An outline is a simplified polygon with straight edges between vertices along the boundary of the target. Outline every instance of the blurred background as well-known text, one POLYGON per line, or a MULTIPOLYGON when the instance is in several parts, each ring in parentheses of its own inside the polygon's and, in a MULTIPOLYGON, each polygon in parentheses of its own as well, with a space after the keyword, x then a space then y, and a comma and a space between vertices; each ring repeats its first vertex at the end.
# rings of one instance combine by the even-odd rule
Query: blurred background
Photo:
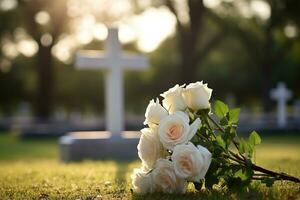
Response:
MULTIPOLYGON (((267 168, 300 177, 300 41, 300 0, 295 0, 0 0, 0 199, 7 199, 98 199, 123 199, 124 195, 132 199, 130 177, 133 168, 139 166, 140 162, 130 162, 108 161, 75 163, 66 165, 58 162, 61 155, 72 151, 79 155, 93 148, 83 148, 78 151, 73 151, 58 144, 58 137, 71 131, 98 130, 105 130, 105 91, 104 79, 105 73, 101 70, 76 70, 74 66, 76 53, 80 50, 104 50, 109 27, 118 27, 123 51, 146 55, 149 59, 149 66, 145 71, 124 70, 124 89, 126 130, 138 130, 143 127, 144 113, 149 101, 176 84, 189 83, 204 80, 213 91, 212 102, 217 99, 223 100, 231 107, 241 107, 240 119, 238 129, 239 135, 247 136, 252 130, 257 130, 262 137, 262 145, 258 146, 254 161, 267 168)), ((276 187, 269 190, 263 189, 265 196, 255 190, 244 199, 298 199, 300 186, 280 182, 276 187)), ((228 198, 239 198, 230 192, 228 198)), ((96 154, 104 153, 97 149, 96 154)), ((80 144, 77 139, 73 144, 80 144)), ((191 198, 196 198, 193 192, 191 198)), ((83 144, 87 144, 82 138, 83 144)))
POLYGON ((300 36, 299 32, 300 22, 300 1, 294 0, 164 0, 0 0, 0 126, 2 130, 21 129, 37 122, 72 123, 71 127, 75 129, 102 129, 104 114, 104 88, 103 71, 79 71, 74 68, 74 55, 80 49, 103 50, 108 27, 115 26, 119 27, 119 37, 124 50, 142 53, 150 59, 150 67, 145 71, 124 70, 126 119, 127 127, 138 130, 142 125, 144 112, 149 100, 178 83, 188 83, 204 79, 213 90, 213 99, 222 99, 233 107, 241 105, 245 127, 253 118, 255 126, 261 127, 260 122, 264 119, 268 122, 276 118, 276 101, 270 97, 270 91, 281 81, 292 94, 286 103, 288 119, 294 120, 290 126, 293 130, 299 127, 300 105, 300 36))

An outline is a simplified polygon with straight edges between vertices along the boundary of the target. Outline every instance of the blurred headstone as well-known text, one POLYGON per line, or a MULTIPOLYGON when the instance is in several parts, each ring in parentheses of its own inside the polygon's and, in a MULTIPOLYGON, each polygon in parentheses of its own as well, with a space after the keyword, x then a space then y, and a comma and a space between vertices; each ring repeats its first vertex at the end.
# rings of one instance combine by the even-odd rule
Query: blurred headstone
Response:
POLYGON ((13 124, 16 124, 21 125, 29 123, 32 119, 31 118, 31 113, 30 106, 28 102, 21 102, 18 107, 18 112, 17 110, 16 116, 14 120, 13 124))
POLYGON ((287 112, 286 108, 287 102, 292 96, 292 92, 286 88, 286 86, 283 82, 279 82, 276 88, 271 90, 270 95, 273 100, 277 101, 277 111, 276 109, 277 115, 277 124, 280 128, 284 128, 286 126, 287 120, 287 112))
POLYGON ((234 108, 236 105, 236 101, 234 95, 231 93, 227 94, 227 95, 225 99, 226 104, 227 103, 230 108, 234 108))
POLYGON ((19 110, 18 108, 17 116, 22 117, 22 118, 25 117, 29 117, 30 115, 30 106, 28 102, 21 102, 19 105, 19 110))
POLYGON ((77 111, 72 111, 69 115, 69 117, 71 121, 76 122, 82 121, 82 116, 81 112, 77 111))
POLYGON ((135 55, 122 54, 122 50, 118 35, 118 28, 111 28, 108 32, 108 36, 106 42, 106 49, 103 54, 97 51, 91 51, 77 54, 75 65, 79 69, 84 69, 97 70, 101 69, 105 71, 105 94, 106 128, 107 132, 80 132, 70 133, 60 139, 61 155, 61 161, 69 161, 87 159, 94 159, 117 158, 123 157, 126 159, 136 157, 136 146, 138 142, 139 133, 130 132, 130 137, 124 136, 124 123, 123 93, 123 69, 134 69, 139 70, 147 68, 148 64, 147 58, 143 56, 135 55))
POLYGON ((56 110, 54 114, 54 116, 55 120, 60 121, 65 121, 67 119, 67 115, 66 111, 62 108, 60 108, 56 110))
POLYGON ((296 100, 294 103, 293 107, 294 117, 295 119, 300 120, 300 100, 296 100))

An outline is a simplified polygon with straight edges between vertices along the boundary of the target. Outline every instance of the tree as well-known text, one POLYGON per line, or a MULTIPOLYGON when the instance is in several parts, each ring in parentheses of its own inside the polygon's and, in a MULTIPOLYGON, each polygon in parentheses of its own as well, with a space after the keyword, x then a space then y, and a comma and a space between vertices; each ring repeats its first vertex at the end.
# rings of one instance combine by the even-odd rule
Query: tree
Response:
MULTIPOLYGON (((217 15, 211 12, 209 14, 219 25, 230 30, 231 33, 239 37, 241 41, 245 46, 250 55, 260 70, 261 74, 261 96, 263 100, 263 106, 265 111, 268 112, 271 110, 271 101, 269 93, 272 87, 272 83, 274 67, 282 62, 288 53, 296 38, 297 37, 290 37, 284 33, 284 29, 292 22, 299 18, 297 12, 289 12, 293 9, 298 6, 299 9, 299 3, 295 0, 284 1, 270 0, 266 0, 265 3, 270 7, 270 16, 266 19, 262 19, 258 16, 253 16, 249 19, 239 16, 233 4, 229 3, 226 6, 236 15, 227 16, 217 15)), ((251 1, 247 2, 251 4, 251 1)))
POLYGON ((36 72, 38 81, 37 86, 36 105, 36 114, 39 118, 46 119, 50 117, 54 102, 54 76, 53 57, 51 53, 52 48, 58 40, 59 36, 64 32, 65 26, 68 20, 67 11, 65 2, 55 1, 49 0, 45 1, 33 0, 31 1, 19 0, 19 5, 24 17, 24 22, 23 26, 26 30, 36 42, 38 45, 39 50, 36 56, 36 72), (38 24, 36 18, 39 12, 41 12, 42 10, 45 14, 49 14, 51 20, 48 22, 51 24, 38 24), (48 41, 43 41, 43 36, 45 40, 50 40, 48 41))
POLYGON ((173 13, 176 18, 177 24, 176 23, 177 46, 177 50, 180 57, 179 62, 179 74, 178 80, 181 84, 196 81, 198 77, 196 75, 199 68, 208 54, 221 42, 226 31, 222 30, 209 37, 205 37, 205 32, 207 27, 204 22, 204 18, 207 17, 207 12, 210 10, 204 5, 203 0, 189 0, 185 1, 180 5, 176 5, 181 1, 163 0, 165 1, 155 2, 159 5, 165 5, 173 13), (188 20, 185 20, 181 17, 180 12, 186 12, 188 16, 188 20), (181 6, 185 3, 187 6, 187 11, 181 6))

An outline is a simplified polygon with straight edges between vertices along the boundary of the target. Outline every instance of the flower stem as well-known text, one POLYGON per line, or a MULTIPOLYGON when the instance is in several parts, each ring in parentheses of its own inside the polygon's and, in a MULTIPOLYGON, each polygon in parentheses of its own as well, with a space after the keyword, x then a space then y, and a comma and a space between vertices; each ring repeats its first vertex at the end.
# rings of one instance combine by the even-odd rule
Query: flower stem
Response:
MULTIPOLYGON (((263 173, 265 174, 261 176, 270 176, 276 178, 276 180, 286 180, 298 183, 300 183, 300 179, 296 177, 294 177, 285 173, 281 173, 275 172, 271 170, 266 169, 257 165, 253 163, 252 164, 251 166, 252 170, 263 173)), ((247 165, 247 159, 242 155, 236 154, 231 151, 229 151, 232 155, 234 157, 228 157, 232 160, 234 160, 234 161, 244 165, 247 165)), ((223 133, 225 133, 225 131, 211 116, 207 115, 207 118, 223 133)), ((238 151, 238 147, 239 145, 237 141, 233 140, 233 143, 237 149, 238 151)), ((255 176, 251 178, 260 180, 264 178, 265 177, 255 177, 255 176)))
POLYGON ((271 177, 275 177, 281 180, 286 180, 298 183, 300 183, 300 179, 296 177, 294 177, 285 173, 280 173, 269 170, 261 167, 254 164, 253 163, 251 168, 256 171, 264 173, 273 176, 271 177))
MULTIPOLYGON (((214 120, 211 116, 207 115, 208 119, 210 119, 211 123, 212 121, 214 125, 223 133, 225 133, 225 130, 214 120)), ((232 141, 237 150, 239 150, 239 147, 237 146, 239 146, 238 142, 233 139, 232 141)), ((242 155, 240 156, 244 158, 242 159, 247 159, 242 155)))

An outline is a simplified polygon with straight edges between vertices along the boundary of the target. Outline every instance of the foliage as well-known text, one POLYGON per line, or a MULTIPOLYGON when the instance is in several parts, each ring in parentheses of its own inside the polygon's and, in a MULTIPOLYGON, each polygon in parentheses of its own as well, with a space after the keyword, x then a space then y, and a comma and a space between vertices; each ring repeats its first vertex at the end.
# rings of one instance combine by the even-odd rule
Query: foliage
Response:
MULTIPOLYGON (((259 135, 256 131, 251 132, 248 139, 240 138, 237 134, 237 125, 239 118, 240 109, 238 108, 230 109, 226 104, 221 101, 217 100, 214 105, 214 112, 219 122, 213 119, 212 115, 209 110, 201 110, 194 114, 193 118, 200 118, 202 122, 201 126, 193 139, 193 143, 196 145, 203 145, 213 154, 211 165, 208 171, 203 184, 206 188, 211 189, 217 185, 220 187, 228 189, 231 191, 239 191, 248 189, 251 183, 251 180, 258 180, 268 186, 272 186, 275 180, 288 180, 300 183, 298 178, 290 176, 284 173, 279 173, 268 170, 258 166, 254 163, 255 157, 255 147, 261 143, 261 139, 259 135), (232 147, 236 147, 234 152, 232 147)), ((198 186, 200 190, 203 187, 198 186)))
MULTIPOLYGON (((234 94, 238 103, 252 103, 253 99, 257 101, 259 97, 263 78, 260 68, 257 63, 269 58, 263 48, 256 48, 257 45, 262 46, 264 37, 260 37, 266 29, 265 27, 268 21, 263 21, 256 17, 248 18, 241 16, 239 10, 233 6, 234 2, 223 2, 215 9, 204 8, 200 38, 199 42, 194 46, 202 50, 206 43, 222 33, 222 39, 208 51, 201 52, 209 52, 201 61, 201 66, 197 65, 196 79, 206 79, 217 91, 217 96, 224 98, 229 91, 234 94), (259 53, 260 56, 253 56, 250 52, 259 53), (239 32, 237 28, 243 28, 244 32, 239 32), (222 89, 225 81, 227 85, 226 89, 222 89), (247 43, 247 38, 252 41, 247 43)), ((181 57, 177 43, 180 37, 177 32, 161 44, 159 48, 150 54, 151 66, 144 74, 140 72, 130 74, 125 76, 126 90, 126 109, 140 113, 144 106, 143 100, 148 99, 155 94, 174 84, 179 75, 181 57), (140 83, 136 84, 137 77, 140 83), (131 100, 138 98, 137 102, 131 100), (146 91, 140 88, 147 88, 146 91)), ((63 107, 67 110, 92 110, 98 113, 103 112, 103 98, 103 80, 97 73, 73 72, 72 63, 66 65, 55 60, 55 72, 54 89, 55 109, 63 107), (83 84, 90 77, 88 85, 83 84)), ((4 47, 0 49, 0 110, 11 114, 17 103, 25 101, 36 107, 35 98, 38 84, 35 72, 37 57, 26 58, 20 54, 17 58, 9 58, 3 53, 4 47), (6 71, 2 65, 2 60, 10 60, 11 64, 10 70, 6 71)), ((27 18, 31 10, 39 11, 38 9, 49 11, 52 18, 57 16, 51 10, 61 11, 66 5, 66 1, 47 1, 39 2, 46 7, 41 7, 33 1, 20 1, 16 8, 8 11, 0 10, 0 44, 4 46, 5 40, 9 39, 16 43, 15 32, 20 29, 27 29, 30 36, 29 30, 33 31, 26 26, 35 21, 27 18), (59 3, 58 10, 52 5, 59 3), (25 5, 29 10, 23 10, 25 5)), ((284 81, 293 90, 295 98, 299 96, 298 78, 299 70, 299 37, 296 37, 284 52, 287 56, 280 62, 273 64, 272 70, 267 76, 272 78, 272 86, 279 81, 284 81)), ((277 53, 279 48, 285 44, 287 39, 283 31, 286 25, 290 23, 298 28, 299 22, 298 1, 294 0, 285 1, 267 1, 271 3, 276 2, 283 5, 277 8, 285 8, 284 12, 280 13, 284 22, 278 24, 271 33, 277 37, 274 38, 271 51, 277 53)), ((50 24, 37 31, 41 34, 55 28, 55 23, 62 20, 51 20, 50 24)), ((93 41, 84 47, 88 49, 101 49, 102 42, 93 41)), ((65 22, 61 28, 68 33, 69 22, 65 22)), ((100 13, 99 22, 103 22, 103 18, 100 13)), ((156 1, 161 5, 166 1, 156 1)), ((131 46, 136 46, 133 42, 131 46)))

